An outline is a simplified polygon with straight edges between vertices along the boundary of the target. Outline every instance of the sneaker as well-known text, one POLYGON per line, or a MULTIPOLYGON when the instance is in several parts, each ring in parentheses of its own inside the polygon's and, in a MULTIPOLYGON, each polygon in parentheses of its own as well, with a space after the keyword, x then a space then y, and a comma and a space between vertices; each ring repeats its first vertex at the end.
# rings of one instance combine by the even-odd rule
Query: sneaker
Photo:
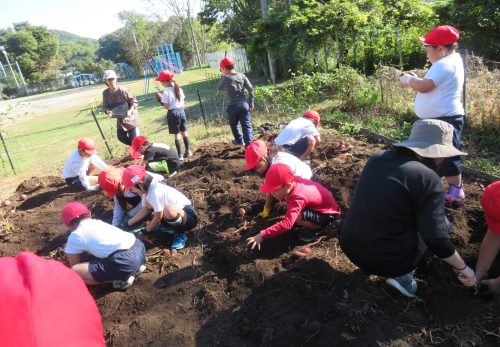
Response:
POLYGON ((239 142, 234 139, 232 139, 231 142, 233 145, 241 145, 245 144, 243 142, 239 142))
POLYGON ((396 289, 402 294, 407 297, 412 298, 416 298, 416 292, 418 287, 416 282, 413 277, 415 271, 413 271, 405 275, 399 277, 387 278, 386 281, 387 284, 396 289))
POLYGON ((132 285, 135 279, 136 278, 132 275, 126 280, 114 280, 112 283, 114 289, 126 290, 127 289, 132 285))
POLYGON ((310 242, 316 239, 317 235, 317 231, 315 230, 304 227, 302 227, 298 229, 298 235, 300 240, 304 242, 310 242))
POLYGON ((141 265, 139 269, 133 274, 133 277, 138 277, 140 275, 147 269, 145 265, 141 265))
POLYGON ((463 186, 456 186, 451 184, 450 183, 447 191, 444 196, 444 200, 447 207, 458 208, 464 207, 464 205, 463 201, 465 197, 465 192, 464 194, 463 186))
POLYGON ((187 237, 184 233, 178 233, 180 234, 175 234, 173 240, 171 247, 172 249, 176 249, 176 250, 184 248, 186 243, 187 237))
POLYGON ((181 153, 179 156, 179 161, 183 161, 184 159, 184 157, 181 153))
POLYGON ((191 157, 193 155, 192 151, 189 150, 185 152, 184 157, 187 158, 191 157))

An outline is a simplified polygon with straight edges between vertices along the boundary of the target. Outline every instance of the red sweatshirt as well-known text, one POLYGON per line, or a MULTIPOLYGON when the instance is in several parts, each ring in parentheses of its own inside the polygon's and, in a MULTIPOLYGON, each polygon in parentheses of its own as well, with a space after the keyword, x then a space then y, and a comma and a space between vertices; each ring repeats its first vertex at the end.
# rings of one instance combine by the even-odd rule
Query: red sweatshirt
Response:
POLYGON ((333 197, 332 193, 320 184, 297 176, 295 175, 293 187, 287 197, 287 212, 283 220, 261 231, 260 234, 263 238, 271 238, 290 230, 295 223, 299 215, 304 208, 325 214, 340 215, 340 210, 338 205, 333 197))

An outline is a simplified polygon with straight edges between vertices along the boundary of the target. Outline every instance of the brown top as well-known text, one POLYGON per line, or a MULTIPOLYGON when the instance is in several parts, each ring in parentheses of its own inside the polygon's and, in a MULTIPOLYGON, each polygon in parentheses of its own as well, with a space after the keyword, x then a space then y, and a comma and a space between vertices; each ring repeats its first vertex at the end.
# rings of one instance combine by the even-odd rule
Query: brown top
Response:
POLYGON ((136 97, 127 89, 120 87, 114 92, 113 92, 108 88, 103 91, 103 100, 102 107, 104 111, 110 110, 119 105, 120 104, 126 103, 129 105, 129 109, 133 108, 131 115, 126 117, 122 119, 117 118, 117 126, 122 126, 123 129, 128 131, 139 126, 139 115, 137 107, 138 103, 136 97))

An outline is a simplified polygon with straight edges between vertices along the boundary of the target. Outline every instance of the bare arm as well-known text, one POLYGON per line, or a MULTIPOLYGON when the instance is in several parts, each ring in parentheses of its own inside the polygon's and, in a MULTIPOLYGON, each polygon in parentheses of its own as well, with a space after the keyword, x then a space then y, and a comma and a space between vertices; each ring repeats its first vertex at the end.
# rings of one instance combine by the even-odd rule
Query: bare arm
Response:
POLYGON ((431 91, 436 88, 436 86, 433 80, 429 79, 427 79, 413 78, 408 81, 408 86, 415 90, 416 91, 422 93, 426 93, 431 91))
POLYGON ((147 206, 143 206, 130 220, 129 218, 128 224, 129 226, 133 225, 142 220, 149 214, 149 209, 147 206))
POLYGON ((160 222, 163 216, 163 211, 159 211, 161 212, 155 212, 153 218, 150 222, 146 227, 146 232, 152 232, 160 222))
POLYGON ((82 254, 66 254, 66 256, 69 266, 72 267, 75 265, 80 263, 81 255, 82 254))
POLYGON ((486 274, 490 268, 498 253, 500 249, 500 234, 493 233, 489 228, 481 244, 479 252, 478 260, 476 266, 476 276, 478 280, 480 280, 485 277, 486 274))

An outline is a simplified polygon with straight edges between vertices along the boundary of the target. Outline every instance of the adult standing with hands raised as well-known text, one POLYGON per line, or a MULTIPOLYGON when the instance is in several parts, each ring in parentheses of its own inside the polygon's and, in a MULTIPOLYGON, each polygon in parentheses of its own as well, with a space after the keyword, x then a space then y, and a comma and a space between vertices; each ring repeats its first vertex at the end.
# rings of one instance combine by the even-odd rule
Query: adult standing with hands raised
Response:
MULTIPOLYGON (((399 79, 403 86, 411 88, 417 92, 415 100, 415 112, 420 119, 438 119, 446 122, 454 126, 453 141, 453 146, 460 150, 461 146, 461 136, 464 123, 465 110, 461 98, 465 77, 463 62, 456 50, 458 46, 457 42, 460 36, 458 30, 451 26, 443 25, 435 28, 428 33, 426 37, 419 39, 425 48, 427 57, 432 65, 422 80, 412 74, 405 74, 399 79)), ((438 172, 439 176, 444 176, 449 185, 444 197, 446 205, 450 207, 462 207, 465 196, 461 176, 463 165, 459 155, 446 159, 438 172)))

